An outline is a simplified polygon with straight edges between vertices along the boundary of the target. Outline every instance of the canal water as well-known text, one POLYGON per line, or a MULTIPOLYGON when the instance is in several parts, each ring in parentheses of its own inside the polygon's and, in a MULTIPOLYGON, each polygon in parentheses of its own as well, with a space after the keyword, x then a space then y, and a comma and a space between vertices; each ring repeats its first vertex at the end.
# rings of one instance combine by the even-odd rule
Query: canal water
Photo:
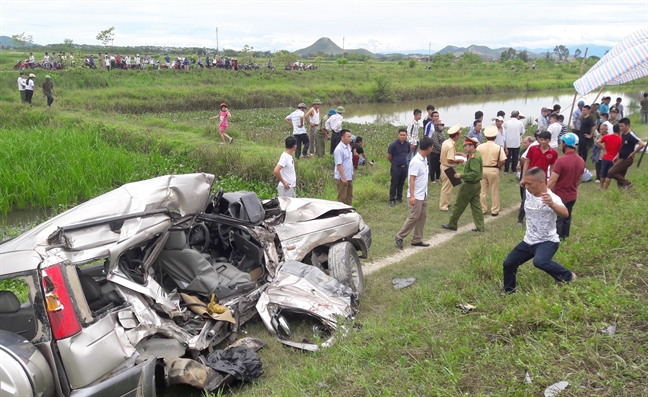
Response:
MULTIPOLYGON (((484 111, 484 125, 492 125, 491 119, 495 117, 499 110, 504 110, 507 119, 513 110, 517 110, 526 116, 527 122, 533 121, 539 116, 542 107, 553 107, 556 103, 562 106, 561 112, 565 115, 565 124, 568 120, 574 95, 574 90, 562 90, 558 91, 546 91, 526 93, 511 93, 465 96, 408 101, 393 103, 378 103, 351 105, 345 107, 345 121, 356 123, 386 123, 398 126, 408 125, 413 119, 413 109, 421 109, 425 118, 428 104, 434 105, 445 125, 449 127, 458 123, 463 127, 470 126, 474 119, 475 111, 484 111)), ((621 97, 627 115, 631 101, 638 103, 642 96, 642 92, 639 87, 625 88, 618 87, 604 90, 596 101, 600 102, 601 96, 611 96, 613 105, 617 97, 621 97)), ((589 105, 597 96, 598 91, 584 96, 577 96, 576 102, 582 100, 589 105)))

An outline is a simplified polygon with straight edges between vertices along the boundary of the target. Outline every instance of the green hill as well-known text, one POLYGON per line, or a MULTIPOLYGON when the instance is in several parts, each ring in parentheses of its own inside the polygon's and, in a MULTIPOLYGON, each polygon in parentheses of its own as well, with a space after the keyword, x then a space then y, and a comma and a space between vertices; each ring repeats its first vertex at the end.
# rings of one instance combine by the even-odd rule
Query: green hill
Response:
POLYGON ((336 44, 330 39, 326 37, 322 37, 311 45, 305 48, 296 51, 294 52, 302 56, 306 56, 310 55, 314 56, 320 54, 325 54, 342 55, 344 52, 349 53, 356 53, 360 55, 372 55, 374 54, 365 49, 343 49, 336 44))

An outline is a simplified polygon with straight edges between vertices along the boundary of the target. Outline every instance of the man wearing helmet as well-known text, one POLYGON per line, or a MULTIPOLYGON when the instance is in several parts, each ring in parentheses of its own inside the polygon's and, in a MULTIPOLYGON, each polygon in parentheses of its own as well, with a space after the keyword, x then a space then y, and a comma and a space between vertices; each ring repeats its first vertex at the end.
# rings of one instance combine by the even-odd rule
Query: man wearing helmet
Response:
POLYGON ((552 169, 551 176, 548 183, 548 188, 556 194, 562 201, 568 212, 568 217, 558 217, 556 221, 556 227, 559 238, 564 239, 569 236, 572 216, 572 210, 575 204, 577 197, 577 189, 581 182, 583 177, 585 166, 585 162, 576 152, 576 144, 578 144, 578 139, 576 135, 572 133, 567 133, 560 138, 559 148, 564 155, 559 158, 552 169))

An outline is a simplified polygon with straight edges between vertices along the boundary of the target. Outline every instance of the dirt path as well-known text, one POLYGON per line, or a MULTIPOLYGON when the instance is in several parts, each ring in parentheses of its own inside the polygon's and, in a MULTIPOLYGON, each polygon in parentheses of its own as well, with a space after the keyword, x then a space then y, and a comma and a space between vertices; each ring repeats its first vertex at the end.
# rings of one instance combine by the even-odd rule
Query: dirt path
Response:
MULTIPOLYGON (((459 233, 469 232, 475 226, 472 222, 461 227, 456 231, 447 231, 435 234, 430 240, 426 241, 431 246, 424 248, 407 246, 399 252, 393 255, 379 259, 375 261, 363 263, 362 267, 363 273, 366 276, 378 270, 403 260, 423 250, 437 247, 449 241, 459 233)), ((500 212, 500 215, 497 217, 485 216, 485 223, 490 223, 500 219, 504 216, 519 209, 519 204, 516 204, 500 212)))

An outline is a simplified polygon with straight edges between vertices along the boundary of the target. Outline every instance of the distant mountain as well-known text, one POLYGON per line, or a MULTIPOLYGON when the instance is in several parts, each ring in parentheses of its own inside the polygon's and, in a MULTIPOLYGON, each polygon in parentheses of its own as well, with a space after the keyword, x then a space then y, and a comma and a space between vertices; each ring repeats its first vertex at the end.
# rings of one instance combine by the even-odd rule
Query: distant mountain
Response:
MULTIPOLYGON (((570 52, 570 56, 573 56, 576 49, 581 49, 581 56, 583 56, 587 47, 588 49, 587 57, 594 56, 603 57, 607 51, 611 50, 613 48, 610 46, 603 46, 588 44, 582 44, 578 45, 568 45, 567 47, 570 52)), ((548 51, 553 53, 553 47, 549 48, 541 49, 534 49, 524 48, 530 51, 537 53, 542 53, 542 57, 548 51)))
MULTIPOLYGON (((0 43, 2 46, 9 47, 13 47, 14 45, 12 38, 9 36, 0 36, 0 43)), ((32 46, 36 46, 39 44, 27 44, 28 47, 32 46)))
POLYGON ((438 52, 444 54, 449 52, 459 56, 462 54, 467 52, 479 55, 483 57, 495 58, 499 58, 502 52, 506 50, 506 48, 494 49, 484 46, 472 45, 468 47, 458 47, 449 45, 438 52))
POLYGON ((322 37, 310 46, 296 51, 294 52, 301 56, 316 55, 320 52, 324 54, 342 55, 344 52, 349 53, 356 53, 360 55, 372 55, 374 54, 365 49, 343 49, 337 45, 330 39, 326 37, 322 37))

